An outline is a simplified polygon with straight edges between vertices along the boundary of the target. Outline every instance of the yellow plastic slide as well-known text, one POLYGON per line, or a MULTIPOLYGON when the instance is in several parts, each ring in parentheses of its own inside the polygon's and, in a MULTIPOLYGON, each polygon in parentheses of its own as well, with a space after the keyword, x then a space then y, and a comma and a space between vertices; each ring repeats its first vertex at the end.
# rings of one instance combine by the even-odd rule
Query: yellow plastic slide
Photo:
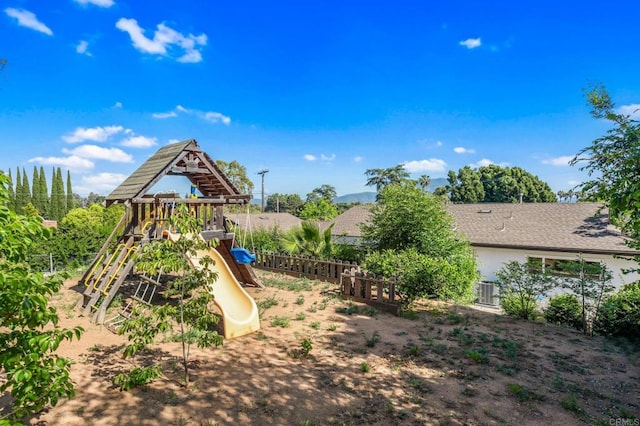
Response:
MULTIPOLYGON (((245 335, 260 330, 260 324, 257 305, 254 300, 238 282, 224 259, 215 248, 201 252, 194 256, 190 257, 189 260, 193 267, 201 268, 199 262, 200 258, 209 255, 216 263, 208 267, 218 274, 218 278, 213 284, 214 301, 222 313, 224 333, 224 337, 228 339, 245 335)), ((174 241, 179 238, 180 234, 168 232, 168 238, 174 241)))

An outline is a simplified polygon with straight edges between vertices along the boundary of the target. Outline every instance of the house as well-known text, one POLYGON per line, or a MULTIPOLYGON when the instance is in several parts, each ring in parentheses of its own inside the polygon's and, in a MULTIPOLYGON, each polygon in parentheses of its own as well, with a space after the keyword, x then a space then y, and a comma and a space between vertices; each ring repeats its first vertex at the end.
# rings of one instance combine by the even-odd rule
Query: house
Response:
MULTIPOLYGON (((446 206, 454 220, 456 231, 468 239, 476 254, 483 283, 480 290, 485 294, 480 298, 491 304, 496 304, 491 282, 496 280, 496 272, 508 261, 536 262, 554 270, 564 263, 575 261, 581 254, 586 262, 604 263, 612 273, 612 284, 617 288, 640 279, 637 273, 624 274, 623 271, 638 266, 629 257, 640 254, 626 245, 627 239, 620 231, 610 225, 608 213, 600 203, 575 203, 471 204, 450 204, 446 206)), ((367 222, 370 214, 368 205, 357 205, 334 219, 333 235, 336 241, 357 244, 361 239, 360 224, 367 222)))

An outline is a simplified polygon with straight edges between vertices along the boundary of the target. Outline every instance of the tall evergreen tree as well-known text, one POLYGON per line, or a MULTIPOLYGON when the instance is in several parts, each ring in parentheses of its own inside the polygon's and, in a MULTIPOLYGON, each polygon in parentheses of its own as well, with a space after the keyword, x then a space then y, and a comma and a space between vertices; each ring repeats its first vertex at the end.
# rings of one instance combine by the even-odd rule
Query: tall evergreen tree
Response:
POLYGON ((43 199, 41 191, 40 180, 39 174, 37 166, 34 165, 32 177, 32 204, 37 210, 40 215, 44 214, 43 205, 43 199))
POLYGON ((14 188, 12 175, 11 168, 9 168, 8 171, 8 193, 9 191, 8 198, 8 207, 11 211, 15 211, 15 192, 14 188))
POLYGON ((16 169, 16 178, 15 195, 14 208, 16 213, 21 214, 22 212, 22 208, 24 207, 23 200, 24 199, 22 187, 22 180, 19 166, 16 169))
POLYGON ((74 208, 75 201, 73 195, 71 179, 70 172, 71 171, 67 170, 66 183, 66 207, 65 214, 74 208))
POLYGON ((40 166, 39 176, 40 184, 40 188, 43 206, 43 210, 41 213, 44 217, 48 217, 49 209, 49 202, 48 189, 46 177, 45 172, 43 166, 40 166))
POLYGON ((22 176, 23 182, 22 187, 24 199, 24 202, 23 207, 32 202, 31 197, 31 190, 29 181, 28 176, 25 169, 23 167, 22 172, 22 176))
POLYGON ((66 203, 64 191, 64 184, 59 166, 56 170, 54 167, 52 174, 52 183, 50 207, 50 215, 51 219, 61 221, 65 214, 66 208, 66 203))

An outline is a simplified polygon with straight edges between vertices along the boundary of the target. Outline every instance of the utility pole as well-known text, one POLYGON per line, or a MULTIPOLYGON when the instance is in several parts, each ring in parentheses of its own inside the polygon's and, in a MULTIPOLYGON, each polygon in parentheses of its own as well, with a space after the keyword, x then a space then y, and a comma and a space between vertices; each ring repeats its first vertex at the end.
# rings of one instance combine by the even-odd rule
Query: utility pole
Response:
POLYGON ((263 169, 256 173, 260 175, 261 175, 261 212, 264 212, 265 207, 264 188, 264 175, 270 171, 267 169, 263 169))

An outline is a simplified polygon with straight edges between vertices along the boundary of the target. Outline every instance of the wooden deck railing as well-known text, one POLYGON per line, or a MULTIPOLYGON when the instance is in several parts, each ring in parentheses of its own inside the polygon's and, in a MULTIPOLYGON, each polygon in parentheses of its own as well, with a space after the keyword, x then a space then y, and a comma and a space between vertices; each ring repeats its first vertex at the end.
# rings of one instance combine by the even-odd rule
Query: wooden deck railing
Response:
POLYGON ((357 264, 346 261, 336 260, 322 260, 276 253, 264 253, 256 252, 256 262, 252 265, 258 269, 283 273, 297 277, 305 277, 340 284, 341 298, 364 303, 399 316, 400 310, 400 303, 397 293, 396 280, 377 277, 363 272, 357 264))

